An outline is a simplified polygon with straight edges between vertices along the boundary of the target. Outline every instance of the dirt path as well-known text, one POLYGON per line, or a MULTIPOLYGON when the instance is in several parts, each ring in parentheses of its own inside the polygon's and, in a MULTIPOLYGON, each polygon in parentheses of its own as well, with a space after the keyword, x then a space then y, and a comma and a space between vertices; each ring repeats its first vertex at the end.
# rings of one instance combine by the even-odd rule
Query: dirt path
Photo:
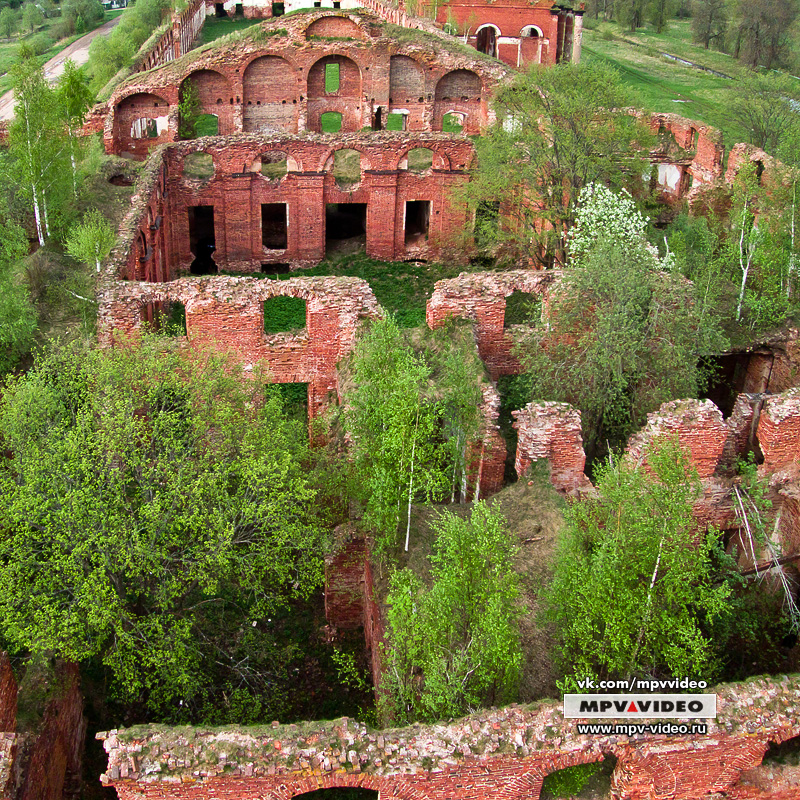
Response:
MULTIPOLYGON (((115 26, 119 23, 121 17, 117 16, 74 42, 45 63, 44 68, 45 77, 51 82, 55 81, 64 71, 64 64, 67 59, 72 59, 75 64, 80 66, 86 63, 89 57, 89 45, 94 38, 99 35, 105 35, 115 26)), ((13 118, 14 103, 12 90, 0 96, 0 120, 9 120, 13 118)))

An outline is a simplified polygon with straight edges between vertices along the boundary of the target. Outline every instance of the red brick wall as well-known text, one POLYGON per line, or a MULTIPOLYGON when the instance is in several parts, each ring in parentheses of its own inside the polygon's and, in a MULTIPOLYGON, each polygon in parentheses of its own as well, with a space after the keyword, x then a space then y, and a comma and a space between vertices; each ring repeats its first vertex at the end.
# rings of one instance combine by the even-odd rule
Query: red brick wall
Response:
POLYGON ((584 476, 585 456, 583 448, 580 412, 567 404, 548 402, 538 404, 530 403, 522 410, 511 412, 515 419, 513 426, 518 431, 518 441, 515 462, 515 468, 519 477, 523 479, 532 462, 542 459, 547 460, 551 471, 550 480, 554 487, 561 491, 569 492, 589 486, 589 480, 584 476))
POLYGON ((695 800, 715 792, 734 793, 741 772, 758 765, 770 742, 780 742, 798 734, 800 728, 792 709, 798 693, 798 675, 714 687, 718 702, 717 719, 708 721, 707 736, 587 735, 577 733, 578 720, 564 720, 559 703, 545 702, 531 706, 484 710, 469 717, 437 725, 375 731, 351 719, 286 726, 273 725, 273 730, 191 731, 158 727, 98 734, 110 756, 103 782, 115 786, 121 800, 178 800, 222 798, 285 800, 320 787, 357 786, 378 790, 382 796, 411 800, 450 800, 454 798, 536 800, 545 774, 574 765, 601 760, 607 754, 617 756, 617 766, 613 778, 614 796, 620 800, 695 800))
POLYGON ((728 435, 728 430, 717 407, 710 401, 690 400, 671 401, 663 404, 658 411, 648 414, 646 426, 629 440, 626 450, 627 457, 637 462, 646 463, 645 452, 651 443, 663 437, 677 437, 681 446, 688 454, 690 463, 697 471, 698 477, 702 479, 711 477, 717 469, 728 435))
POLYGON ((83 699, 80 692, 78 667, 74 664, 61 664, 56 672, 60 690, 48 704, 26 769, 25 781, 18 800, 65 800, 79 797, 81 784, 81 766, 87 722, 83 716, 83 699))
POLYGON ((365 565, 368 555, 364 538, 351 538, 340 543, 339 549, 325 560, 325 612, 327 620, 337 628, 348 629, 358 628, 364 624, 365 612, 365 596, 364 575, 365 565))
POLYGON ((13 732, 16 728, 17 694, 17 686, 7 653, 0 651, 0 737, 5 732, 13 732))
POLYGON ((785 469, 800 462, 800 390, 794 389, 781 395, 765 397, 757 433, 764 460, 758 471, 768 474, 785 469))
POLYGON ((434 328, 440 327, 448 317, 466 318, 473 321, 476 340, 479 353, 493 379, 503 374, 518 374, 521 368, 512 351, 515 344, 514 327, 504 328, 506 298, 516 291, 528 292, 534 295, 546 296, 548 289, 558 278, 558 273, 551 271, 518 270, 501 273, 462 273, 458 278, 438 281, 435 285, 433 294, 427 303, 426 316, 429 327, 434 328))
MULTIPOLYGON (((422 90, 413 92, 413 105, 391 104, 409 111, 409 130, 435 130, 434 97, 439 80, 453 71, 468 71, 478 77, 479 96, 459 94, 458 101, 470 115, 465 133, 477 133, 489 120, 488 92, 509 74, 508 68, 498 62, 469 54, 452 45, 452 38, 436 34, 412 42, 395 40, 383 34, 374 16, 365 11, 333 12, 320 10, 314 14, 280 18, 261 27, 234 43, 193 51, 181 60, 132 77, 116 88, 108 104, 110 112, 104 135, 106 150, 118 154, 129 152, 142 158, 146 143, 131 139, 129 128, 114 119, 126 97, 136 94, 152 94, 168 101, 170 112, 177 114, 179 88, 188 77, 197 82, 201 92, 203 112, 218 115, 220 134, 271 129, 287 133, 319 130, 319 116, 326 110, 344 113, 343 131, 356 131, 372 124, 378 107, 382 110, 383 126, 390 106, 390 61, 394 55, 411 60, 422 79, 422 90), (339 91, 329 94, 324 91, 324 65, 330 59, 341 64, 339 91), (288 69, 277 60, 249 65, 262 58, 283 59, 288 69), (319 34, 325 30, 338 30, 340 34, 319 34), (462 102, 461 95, 473 98, 462 102)), ((177 125, 170 129, 169 140, 177 139, 177 125)))

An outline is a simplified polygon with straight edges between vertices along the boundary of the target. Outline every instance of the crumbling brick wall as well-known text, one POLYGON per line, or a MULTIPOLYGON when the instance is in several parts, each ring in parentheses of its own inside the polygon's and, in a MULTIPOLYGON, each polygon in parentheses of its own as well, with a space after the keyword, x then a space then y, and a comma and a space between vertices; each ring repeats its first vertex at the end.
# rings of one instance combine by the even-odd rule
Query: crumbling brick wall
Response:
POLYGON ((724 147, 721 133, 716 129, 702 123, 672 114, 652 114, 647 118, 651 131, 660 136, 660 144, 651 154, 651 160, 658 169, 658 187, 666 198, 680 199, 693 197, 700 188, 718 182, 723 176, 724 147))
POLYGON ((356 132, 364 128, 384 128, 390 111, 405 112, 407 130, 429 131, 442 130, 442 115, 451 109, 466 113, 463 131, 467 134, 479 133, 492 118, 488 102, 492 89, 509 74, 508 68, 496 61, 483 58, 453 40, 419 34, 410 40, 393 39, 378 19, 366 11, 334 12, 319 11, 263 23, 236 41, 194 51, 146 73, 138 73, 117 87, 108 102, 109 113, 103 136, 107 152, 141 157, 153 146, 142 127, 134 128, 125 100, 150 95, 165 99, 169 118, 176 120, 165 135, 170 142, 177 139, 177 110, 181 87, 189 80, 200 89, 201 113, 217 116, 220 134, 257 131, 262 133, 320 131, 320 114, 329 111, 343 114, 341 132, 356 132), (418 66, 424 87, 410 104, 393 97, 390 90, 390 59, 400 54, 418 66), (278 84, 265 88, 258 72, 264 65, 263 58, 275 59, 270 65, 281 73, 278 84), (444 87, 453 85, 470 90, 452 97, 453 108, 444 108, 440 102, 444 87), (340 65, 338 88, 325 84, 325 66, 332 62, 340 65))
POLYGON ((538 404, 530 402, 524 409, 511 412, 514 418, 513 427, 518 431, 518 441, 515 462, 515 470, 522 479, 533 462, 546 459, 550 468, 550 481, 558 491, 570 492, 589 486, 589 482, 584 474, 585 454, 583 447, 580 412, 566 403, 547 402, 538 404))
POLYGON ((220 269, 245 273, 261 271, 263 265, 278 263, 294 267, 313 266, 325 257, 339 221, 327 213, 328 205, 339 204, 345 209, 356 202, 363 211, 366 255, 385 260, 435 256, 464 230, 466 211, 449 203, 450 190, 467 179, 466 170, 474 154, 471 142, 464 137, 445 134, 406 134, 384 133, 368 135, 242 136, 169 145, 154 154, 140 183, 111 259, 121 278, 154 281, 166 280, 188 272, 197 252, 193 252, 191 215, 198 206, 212 207, 213 227, 205 233, 215 241, 214 261, 220 269), (284 246, 264 241, 263 206, 285 206, 284 246), (355 151, 361 163, 358 183, 343 183, 335 172, 337 150, 355 151), (408 204, 426 204, 427 232, 414 238, 408 204), (274 179, 261 173, 264 154, 286 159, 287 174, 274 179), (209 156, 214 174, 204 179, 186 171, 195 153, 209 156), (408 168, 408 152, 427 149, 433 166, 419 173, 408 168))
POLYGON ((646 451, 654 441, 664 438, 676 438, 689 457, 689 464, 695 468, 700 479, 710 478, 716 471, 728 437, 728 429, 723 420, 720 410, 709 400, 702 401, 689 399, 666 402, 655 412, 648 414, 646 426, 631 437, 626 448, 627 457, 646 466, 646 451))
POLYGON ((493 379, 505 374, 518 374, 522 368, 513 352, 517 334, 521 333, 517 326, 505 327, 506 298, 516 291, 525 292, 541 297, 546 301, 547 292, 558 279, 559 273, 552 271, 517 270, 499 273, 462 273, 457 278, 438 281, 427 304, 426 317, 429 328, 439 328, 450 317, 465 318, 473 321, 479 354, 493 379))
POLYGON ((780 395, 770 395, 765 397, 760 417, 757 434, 764 461, 758 470, 763 474, 770 474, 784 470, 800 462, 800 389, 793 389, 780 395))
POLYGON ((560 701, 487 710, 448 724, 374 731, 351 719, 283 726, 275 723, 269 732, 239 728, 213 732, 148 726, 99 734, 110 759, 102 781, 115 787, 121 800, 185 800, 229 796, 283 800, 321 787, 360 786, 403 800, 450 800, 457 796, 536 800, 546 774, 566 767, 600 760, 608 753, 618 758, 612 785, 619 800, 687 800, 735 789, 741 771, 758 765, 770 742, 782 742, 800 732, 800 725, 792 709, 800 687, 798 675, 716 686, 718 713, 706 736, 588 735, 577 733, 578 720, 564 719, 560 701))
POLYGON ((275 383, 308 383, 308 412, 311 420, 324 408, 326 395, 336 387, 336 364, 353 349, 359 319, 380 316, 381 311, 367 283, 357 278, 294 278, 284 281, 261 280, 252 278, 222 276, 205 278, 186 278, 168 283, 108 282, 99 292, 98 324, 100 341, 109 344, 116 334, 135 335, 143 328, 146 306, 159 303, 182 303, 186 310, 187 341, 212 345, 235 352, 250 371, 259 365, 266 369, 268 378, 275 383), (264 333, 263 302, 278 295, 304 298, 307 304, 306 327, 300 331, 271 334, 264 333))
POLYGON ((0 737, 5 732, 14 732, 16 725, 17 701, 17 685, 8 655, 0 650, 0 737))
POLYGON ((364 624, 365 606, 364 570, 368 554, 366 540, 349 530, 348 526, 340 526, 337 530, 339 541, 336 551, 325 559, 325 617, 333 626, 343 629, 351 629, 360 627, 364 624))

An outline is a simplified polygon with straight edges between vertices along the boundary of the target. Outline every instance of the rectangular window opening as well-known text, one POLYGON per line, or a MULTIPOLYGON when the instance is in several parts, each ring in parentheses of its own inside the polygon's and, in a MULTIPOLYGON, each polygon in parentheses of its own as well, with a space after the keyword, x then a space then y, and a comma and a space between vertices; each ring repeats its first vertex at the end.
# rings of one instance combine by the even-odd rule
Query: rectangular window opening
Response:
POLYGON ((308 417, 308 383, 279 383, 269 387, 272 391, 276 392, 283 402, 283 406, 288 418, 300 421, 307 425, 308 417))
POLYGON ((306 327, 306 299, 288 296, 276 296, 263 301, 264 333, 269 334, 301 330, 306 327))
POLYGON ((428 237, 430 217, 430 209, 431 205, 430 201, 407 201, 405 211, 405 243, 407 247, 411 246, 424 244, 428 237))
POLYGON ((394 112, 392 112, 387 115, 386 129, 392 131, 402 131, 406 130, 406 123, 407 115, 394 112))
POLYGON ((187 335, 185 307, 183 303, 163 301, 147 303, 142 308, 142 323, 151 332, 167 336, 181 337, 187 335))
POLYGON ((261 205, 262 239, 262 244, 265 249, 287 249, 287 203, 270 203, 261 205))
POLYGON ((272 16, 275 17, 282 16, 285 12, 285 6, 284 2, 272 2, 272 16))
POLYGON ((542 296, 522 291, 515 291, 505 299, 506 301, 504 320, 504 327, 520 324, 529 325, 535 325, 541 320, 542 306, 542 296))
POLYGON ((325 92, 328 94, 338 92, 340 87, 340 64, 334 62, 325 64, 325 92))

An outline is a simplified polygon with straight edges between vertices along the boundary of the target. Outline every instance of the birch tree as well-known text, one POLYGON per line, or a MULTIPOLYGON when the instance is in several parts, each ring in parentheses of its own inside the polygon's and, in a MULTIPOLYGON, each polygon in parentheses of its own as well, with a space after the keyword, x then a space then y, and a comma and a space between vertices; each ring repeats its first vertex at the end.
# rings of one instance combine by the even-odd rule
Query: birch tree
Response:
POLYGON ((11 69, 15 101, 15 118, 9 125, 9 150, 18 176, 21 192, 32 206, 38 242, 42 247, 51 235, 62 202, 65 177, 68 173, 65 162, 68 150, 65 143, 64 126, 60 119, 55 94, 47 82, 37 59, 29 49, 24 48, 11 69))
POLYGON ((567 525, 558 550, 553 582, 548 591, 548 616, 556 624, 559 658, 567 679, 590 677, 598 679, 637 676, 712 676, 715 666, 713 645, 704 632, 704 623, 724 615, 730 590, 726 583, 714 583, 712 559, 718 545, 715 532, 698 532, 691 505, 701 494, 700 484, 677 440, 663 440, 647 452, 648 470, 623 460, 598 469, 596 498, 573 504, 567 509, 567 525))

